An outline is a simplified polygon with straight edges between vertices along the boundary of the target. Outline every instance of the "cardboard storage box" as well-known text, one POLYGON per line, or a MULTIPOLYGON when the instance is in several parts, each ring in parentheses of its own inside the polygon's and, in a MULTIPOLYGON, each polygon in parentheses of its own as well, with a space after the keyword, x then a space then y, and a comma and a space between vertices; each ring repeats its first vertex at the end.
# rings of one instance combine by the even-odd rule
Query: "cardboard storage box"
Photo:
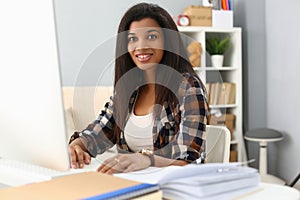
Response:
POLYGON ((237 151, 235 150, 230 150, 230 162, 237 162, 237 151))
POLYGON ((184 9, 184 14, 189 16, 190 20, 190 26, 212 26, 212 8, 210 7, 196 6, 192 5, 187 7, 184 9))
POLYGON ((231 134, 231 141, 233 138, 233 132, 235 121, 235 115, 233 114, 225 114, 220 116, 210 115, 208 120, 208 124, 212 125, 225 126, 228 128, 231 134))

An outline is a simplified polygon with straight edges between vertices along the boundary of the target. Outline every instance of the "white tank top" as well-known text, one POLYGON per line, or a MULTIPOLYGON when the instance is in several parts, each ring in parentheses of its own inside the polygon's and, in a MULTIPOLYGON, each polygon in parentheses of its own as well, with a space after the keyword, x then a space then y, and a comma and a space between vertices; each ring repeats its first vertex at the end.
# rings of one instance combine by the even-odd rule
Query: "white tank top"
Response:
POLYGON ((135 152, 139 152, 143 149, 153 149, 153 140, 152 131, 154 123, 153 117, 153 113, 150 113, 146 115, 141 116, 137 116, 132 112, 126 125, 124 131, 125 139, 130 149, 135 152))

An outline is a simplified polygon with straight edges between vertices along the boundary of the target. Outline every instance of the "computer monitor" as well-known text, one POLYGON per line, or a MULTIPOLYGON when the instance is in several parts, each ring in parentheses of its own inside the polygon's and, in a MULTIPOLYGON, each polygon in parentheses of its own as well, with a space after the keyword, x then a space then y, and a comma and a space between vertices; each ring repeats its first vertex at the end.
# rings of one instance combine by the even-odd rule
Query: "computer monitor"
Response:
POLYGON ((27 162, 56 170, 65 171, 69 169, 69 160, 65 122, 64 118, 58 50, 53 0, 30 0, 26 1, 20 0, 1 1, 0 6, 1 29, 0 44, 0 51, 1 55, 0 64, 1 68, 0 77, 0 157, 5 158, 14 159, 27 162))

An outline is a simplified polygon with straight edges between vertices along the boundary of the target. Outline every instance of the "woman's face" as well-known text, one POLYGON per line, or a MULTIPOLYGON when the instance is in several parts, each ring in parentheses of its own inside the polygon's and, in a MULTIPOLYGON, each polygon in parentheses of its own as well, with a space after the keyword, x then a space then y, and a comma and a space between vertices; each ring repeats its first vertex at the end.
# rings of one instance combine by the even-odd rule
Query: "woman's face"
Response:
POLYGON ((132 22, 129 28, 128 35, 128 51, 133 61, 140 69, 145 70, 151 69, 158 64, 162 60, 164 52, 164 36, 161 28, 158 23, 154 20, 150 18, 144 18, 143 20, 137 21, 132 22))

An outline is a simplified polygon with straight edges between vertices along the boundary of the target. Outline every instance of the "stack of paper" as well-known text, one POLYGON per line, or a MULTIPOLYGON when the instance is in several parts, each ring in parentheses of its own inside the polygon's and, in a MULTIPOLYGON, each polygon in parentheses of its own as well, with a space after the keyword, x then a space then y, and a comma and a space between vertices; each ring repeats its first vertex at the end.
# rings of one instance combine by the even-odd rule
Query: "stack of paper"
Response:
POLYGON ((208 200, 213 199, 221 199, 223 200, 230 199, 254 190, 258 188, 259 182, 259 175, 256 169, 248 167, 243 167, 238 163, 220 164, 222 163, 209 163, 211 164, 199 165, 188 165, 183 167, 175 166, 171 166, 164 168, 150 168, 145 170, 123 174, 116 174, 115 176, 137 181, 142 181, 146 183, 159 184, 160 188, 163 192, 163 197, 170 199, 204 199, 208 200))

